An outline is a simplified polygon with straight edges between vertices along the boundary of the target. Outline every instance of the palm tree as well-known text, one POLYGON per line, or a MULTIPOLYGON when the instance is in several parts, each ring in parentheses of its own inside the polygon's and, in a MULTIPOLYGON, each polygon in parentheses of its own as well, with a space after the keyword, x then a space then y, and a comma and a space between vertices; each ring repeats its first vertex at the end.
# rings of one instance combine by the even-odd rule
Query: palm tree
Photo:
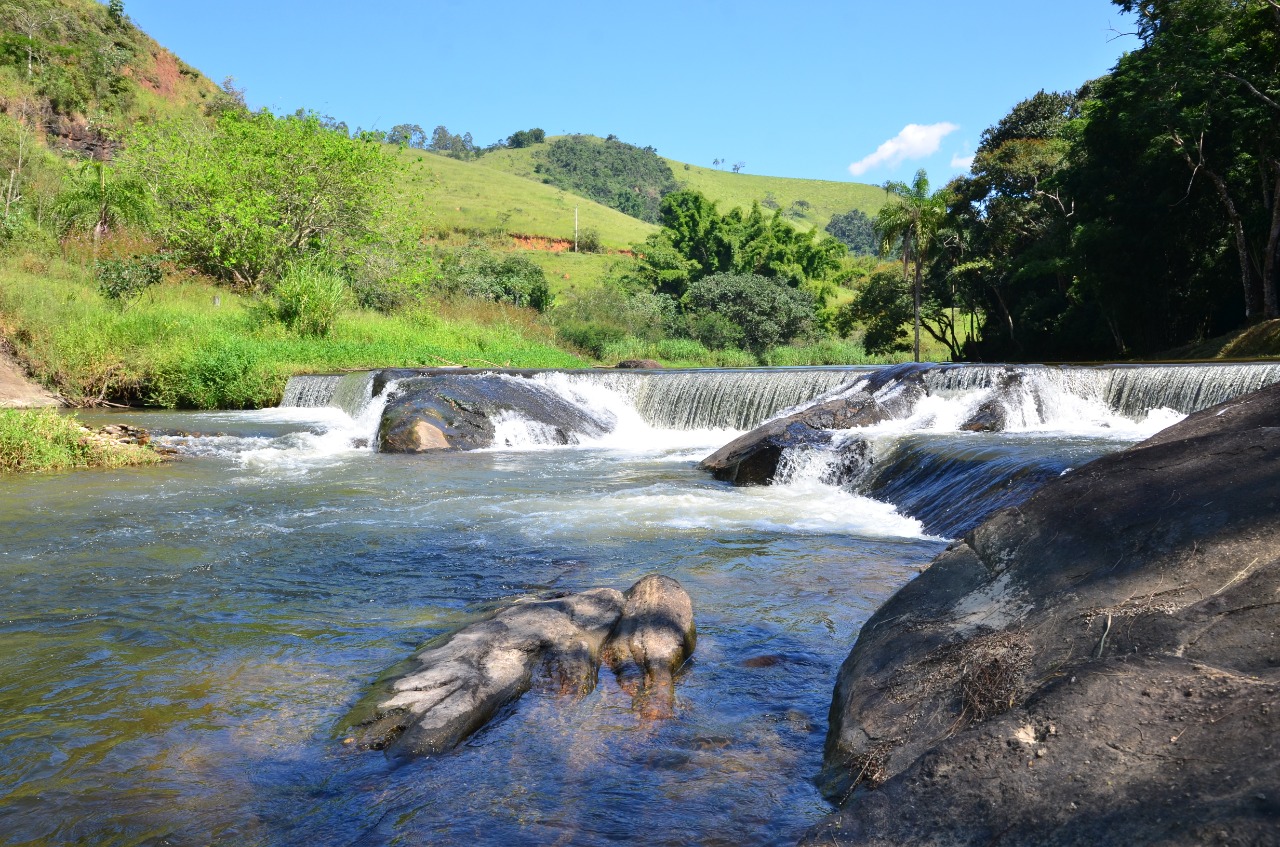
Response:
POLYGON ((146 218, 147 208, 144 190, 140 184, 130 180, 107 180, 107 168, 99 161, 88 161, 81 168, 79 182, 59 199, 58 210, 67 227, 84 226, 91 227, 93 238, 93 258, 97 260, 101 238, 118 225, 142 223, 146 218))
POLYGON ((900 243, 902 254, 904 283, 910 281, 909 266, 914 264, 914 360, 920 362, 920 327, 922 266, 933 245, 934 239, 943 222, 949 196, 944 188, 931 195, 926 170, 919 169, 910 185, 901 182, 889 181, 883 187, 892 200, 879 210, 875 222, 875 228, 881 239, 882 249, 900 243))

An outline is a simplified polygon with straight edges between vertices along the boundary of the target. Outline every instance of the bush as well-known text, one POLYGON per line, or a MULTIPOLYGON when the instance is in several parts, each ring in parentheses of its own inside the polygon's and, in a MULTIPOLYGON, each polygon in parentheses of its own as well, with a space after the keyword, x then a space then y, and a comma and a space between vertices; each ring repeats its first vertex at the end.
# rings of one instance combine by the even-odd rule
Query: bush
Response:
POLYGON ((588 353, 597 359, 603 359, 607 347, 621 341, 627 333, 615 325, 593 323, 573 323, 560 326, 557 331, 561 339, 588 353))
POLYGON ((104 259, 97 262, 94 269, 99 291, 108 300, 120 302, 134 298, 147 289, 161 282, 163 276, 160 265, 161 259, 156 254, 122 259, 104 259))
POLYGON ((280 323, 290 330, 304 336, 323 337, 329 334, 347 300, 347 283, 338 275, 312 261, 293 264, 263 302, 263 309, 269 319, 280 323))
POLYGON ((704 332, 707 338, 717 338, 727 347, 734 334, 728 327, 733 325, 740 333, 739 344, 757 354, 769 347, 788 342, 810 330, 814 318, 815 304, 811 295, 776 279, 750 274, 715 274, 690 283, 684 299, 685 307, 691 316, 690 333, 704 332))
POLYGON ((595 228, 588 227, 582 229, 577 240, 577 247, 579 252, 590 253, 599 253, 604 252, 599 233, 595 228))
POLYGON ((688 322, 688 334, 706 347, 713 350, 742 347, 745 340, 746 334, 742 328, 727 317, 717 312, 708 312, 700 314, 691 315, 688 322))
POLYGON ((440 264, 442 276, 438 285, 448 294, 461 294, 497 302, 503 302, 544 311, 551 306, 553 298, 543 270, 528 257, 516 254, 497 255, 481 244, 471 244, 461 250, 445 254, 440 264))

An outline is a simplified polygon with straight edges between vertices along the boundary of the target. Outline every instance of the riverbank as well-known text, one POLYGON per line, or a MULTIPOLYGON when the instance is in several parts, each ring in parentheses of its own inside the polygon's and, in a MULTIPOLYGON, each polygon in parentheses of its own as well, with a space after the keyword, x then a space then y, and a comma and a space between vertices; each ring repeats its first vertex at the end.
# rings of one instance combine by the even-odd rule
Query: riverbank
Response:
POLYGON ((68 470, 99 467, 113 468, 160 463, 165 458, 149 446, 146 433, 131 427, 110 426, 95 430, 81 425, 72 417, 62 415, 50 408, 0 410, 0 473, 68 470))

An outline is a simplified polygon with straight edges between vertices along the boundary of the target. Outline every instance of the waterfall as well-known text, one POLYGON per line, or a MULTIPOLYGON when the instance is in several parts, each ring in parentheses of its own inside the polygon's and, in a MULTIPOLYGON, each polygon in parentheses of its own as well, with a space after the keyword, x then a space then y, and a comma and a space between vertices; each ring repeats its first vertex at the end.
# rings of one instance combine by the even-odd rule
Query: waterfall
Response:
POLYGON ((866 376, 869 369, 779 369, 773 370, 591 374, 580 377, 603 385, 628 397, 638 413, 651 427, 670 430, 750 429, 786 409, 811 402, 823 395, 847 386, 866 376))
POLYGON ((343 375, 304 375, 290 378, 285 388, 279 407, 299 407, 308 408, 329 406, 343 375))
POLYGON ((1161 365, 1118 367, 1111 369, 1106 395, 1108 406, 1132 418, 1147 409, 1163 407, 1189 414, 1280 381, 1280 364, 1193 364, 1189 365, 1161 365))

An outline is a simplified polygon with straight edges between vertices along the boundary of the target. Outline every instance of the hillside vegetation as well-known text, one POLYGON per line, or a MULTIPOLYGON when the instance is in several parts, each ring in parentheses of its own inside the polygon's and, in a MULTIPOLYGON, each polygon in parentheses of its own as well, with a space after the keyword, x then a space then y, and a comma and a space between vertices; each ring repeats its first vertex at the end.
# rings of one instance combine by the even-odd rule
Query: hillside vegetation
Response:
MULTIPOLYGON (((703 167, 670 159, 664 159, 671 169, 678 187, 697 191, 718 204, 721 213, 735 208, 748 211, 753 203, 759 203, 768 211, 781 210, 788 221, 802 229, 816 228, 822 232, 833 216, 857 209, 873 217, 888 199, 882 187, 859 183, 774 177, 734 172, 730 170, 703 167)), ((480 168, 498 170, 533 181, 541 181, 543 177, 536 168, 548 145, 567 136, 550 136, 545 144, 495 150, 469 163, 480 168)))

